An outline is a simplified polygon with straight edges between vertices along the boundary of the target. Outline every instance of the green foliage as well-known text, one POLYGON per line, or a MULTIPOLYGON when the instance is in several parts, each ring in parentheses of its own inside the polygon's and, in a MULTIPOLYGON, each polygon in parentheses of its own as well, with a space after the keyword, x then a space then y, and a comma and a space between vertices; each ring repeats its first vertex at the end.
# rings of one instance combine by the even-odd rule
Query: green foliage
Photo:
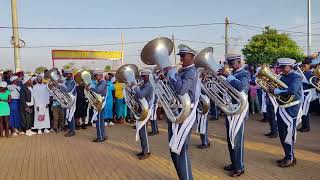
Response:
POLYGON ((63 66, 63 69, 71 69, 74 65, 76 63, 73 62, 71 62, 63 66))
POLYGON ((262 34, 256 35, 251 38, 248 44, 241 50, 246 59, 247 64, 275 64, 278 58, 292 58, 298 61, 302 61, 304 57, 303 50, 298 46, 296 42, 289 37, 288 34, 278 34, 277 30, 266 27, 262 34))
POLYGON ((107 71, 111 70, 111 66, 110 65, 106 65, 105 67, 105 71, 107 71))
POLYGON ((35 70, 35 74, 39 74, 45 72, 43 71, 47 69, 48 68, 41 66, 37 67, 35 70))

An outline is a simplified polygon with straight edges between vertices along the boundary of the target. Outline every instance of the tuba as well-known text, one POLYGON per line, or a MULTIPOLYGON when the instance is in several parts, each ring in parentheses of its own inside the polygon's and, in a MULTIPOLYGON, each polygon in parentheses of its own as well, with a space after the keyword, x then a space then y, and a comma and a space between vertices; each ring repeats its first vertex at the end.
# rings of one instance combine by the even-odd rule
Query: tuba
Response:
POLYGON ((136 65, 132 64, 128 64, 121 66, 116 72, 116 79, 121 83, 125 83, 126 85, 125 91, 124 96, 125 94, 125 100, 129 108, 132 112, 134 116, 137 121, 142 121, 146 119, 148 115, 149 109, 149 105, 146 99, 145 98, 139 99, 137 97, 133 89, 129 88, 130 85, 138 85, 137 80, 139 77, 139 73, 138 68, 136 65))
POLYGON ((155 93, 159 99, 159 103, 160 102, 169 120, 174 123, 180 123, 184 121, 188 117, 191 112, 191 101, 189 96, 187 93, 183 95, 177 95, 173 89, 168 79, 162 76, 163 68, 172 66, 169 57, 173 49, 173 42, 169 38, 161 37, 151 41, 145 45, 141 53, 141 59, 145 64, 150 65, 156 65, 152 70, 149 75, 149 79, 150 83, 154 89, 155 93))
MULTIPOLYGON (((271 70, 268 66, 263 66, 257 74, 256 77, 256 82, 264 91, 269 92, 269 87, 279 88, 282 89, 288 88, 288 86, 280 80, 277 77, 271 70)), ((280 104, 287 104, 293 101, 294 101, 294 95, 284 96, 276 95, 272 93, 269 93, 272 95, 278 100, 280 104)))
POLYGON ((233 87, 223 79, 217 75, 217 71, 223 67, 213 59, 213 47, 208 47, 203 50, 196 55, 194 59, 194 63, 198 70, 199 75, 201 82, 201 88, 218 107, 227 115, 233 115, 240 114, 245 108, 247 104, 247 97, 244 92, 240 92, 233 87))
POLYGON ((315 87, 319 92, 320 90, 320 66, 318 66, 318 67, 314 69, 313 74, 313 75, 309 80, 310 84, 315 87))
POLYGON ((69 109, 75 102, 75 98, 72 94, 72 92, 70 93, 68 93, 63 89, 59 86, 59 81, 61 81, 61 75, 57 68, 53 68, 45 73, 45 78, 51 79, 50 80, 50 81, 47 85, 47 87, 49 91, 53 96, 60 103, 62 108, 67 109, 69 109))
MULTIPOLYGON (((96 93, 91 90, 88 90, 84 89, 84 93, 89 102, 90 105, 93 106, 94 109, 99 112, 103 109, 103 103, 104 99, 100 94, 96 93)), ((91 73, 87 71, 82 71, 81 74, 81 78, 86 86, 89 86, 92 82, 91 77, 91 73)))
POLYGON ((209 112, 210 108, 210 100, 208 96, 203 94, 201 94, 199 99, 199 103, 197 107, 197 111, 201 114, 207 114, 209 112))

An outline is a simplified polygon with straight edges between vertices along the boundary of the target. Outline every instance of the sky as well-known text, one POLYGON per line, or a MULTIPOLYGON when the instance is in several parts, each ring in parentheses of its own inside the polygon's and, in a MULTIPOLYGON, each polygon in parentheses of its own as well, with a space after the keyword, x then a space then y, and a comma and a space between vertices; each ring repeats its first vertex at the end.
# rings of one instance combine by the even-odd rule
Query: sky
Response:
MULTIPOLYGON (((124 27, 178 25, 208 23, 223 23, 227 16, 231 22, 261 27, 269 25, 278 29, 302 32, 307 32, 307 0, 182 0, 163 0, 159 1, 147 0, 120 0, 114 1, 97 0, 17 0, 18 10, 19 26, 28 27, 124 27)), ((91 44, 95 45, 121 42, 121 32, 123 36, 124 43, 143 42, 135 44, 125 44, 124 49, 124 62, 141 65, 140 51, 147 42, 157 37, 162 36, 171 38, 172 34, 176 37, 176 46, 181 43, 188 45, 198 51, 211 45, 214 49, 214 57, 219 59, 224 57, 224 24, 207 26, 175 28, 153 29, 118 30, 32 30, 20 29, 20 39, 26 42, 26 47, 21 49, 21 60, 22 68, 26 71, 32 71, 39 66, 45 66, 51 69, 51 49, 101 50, 112 51, 121 49, 121 45, 111 45, 83 47, 66 47, 26 48, 39 46, 49 46, 82 45, 91 44)), ((253 28, 247 28, 231 24, 230 31, 230 51, 234 53, 241 53, 242 46, 253 35, 260 33, 261 29, 253 28)), ((10 41, 12 34, 12 29, 0 29, 0 69, 14 69, 13 48, 5 48, 11 46, 10 41)), ((320 0, 312 0, 312 20, 313 24, 312 33, 317 34, 313 39, 312 52, 320 51, 320 0)), ((11 0, 0 0, 0 26, 11 26, 11 0)), ((72 61, 80 66, 88 66, 94 68, 103 67, 111 61, 72 61)), ((305 34, 295 34, 291 36, 305 51, 307 42, 305 34)), ((57 66, 61 66, 71 61, 58 61, 57 66)))

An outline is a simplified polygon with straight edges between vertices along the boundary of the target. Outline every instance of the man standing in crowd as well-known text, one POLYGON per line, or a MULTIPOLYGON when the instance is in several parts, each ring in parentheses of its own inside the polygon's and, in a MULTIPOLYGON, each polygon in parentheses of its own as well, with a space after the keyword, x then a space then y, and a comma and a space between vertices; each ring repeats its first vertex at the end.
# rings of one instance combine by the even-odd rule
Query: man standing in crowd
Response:
POLYGON ((34 129, 38 129, 38 134, 42 134, 42 130, 43 128, 45 133, 50 133, 49 128, 50 130, 50 124, 49 105, 50 94, 49 92, 46 84, 43 84, 43 77, 39 74, 36 78, 37 84, 33 87, 34 107, 34 114, 35 112, 34 121, 34 129))
MULTIPOLYGON (((240 114, 235 115, 227 116, 226 121, 226 125, 228 145, 230 155, 231 163, 230 165, 224 167, 224 170, 231 171, 230 177, 236 177, 241 176, 244 172, 244 164, 243 160, 244 148, 244 123, 248 116, 248 103, 245 108, 240 114)), ((240 92, 244 93, 248 95, 250 79, 250 73, 243 68, 240 55, 229 55, 227 59, 228 66, 233 69, 233 72, 231 73, 224 69, 221 73, 226 77, 229 84, 240 92)))
POLYGON ((167 67, 164 69, 171 84, 175 93, 181 95, 188 94, 193 105, 190 115, 185 120, 183 123, 173 123, 168 120, 168 126, 169 144, 171 155, 172 160, 176 169, 179 179, 193 179, 192 172, 191 163, 189 154, 188 149, 193 125, 196 119, 196 108, 198 104, 201 91, 199 79, 197 75, 197 70, 194 64, 194 57, 196 54, 196 52, 190 48, 182 44, 179 48, 179 52, 180 60, 182 64, 182 69, 178 72, 176 72, 176 69, 172 67, 167 67))
POLYGON ((64 70, 64 74, 66 78, 64 85, 65 89, 66 87, 66 92, 71 96, 74 101, 73 105, 68 109, 66 109, 66 114, 65 116, 68 123, 68 133, 64 135, 66 136, 64 137, 71 137, 75 135, 75 122, 74 115, 76 108, 76 96, 77 98, 76 89, 76 83, 73 79, 73 74, 71 69, 67 69, 69 70, 64 70))
POLYGON ((140 139, 142 151, 141 152, 137 154, 138 158, 141 160, 148 158, 150 155, 150 149, 148 139, 147 128, 146 124, 147 122, 155 111, 154 110, 154 105, 155 95, 153 91, 153 89, 149 81, 149 73, 145 71, 141 71, 141 76, 143 80, 143 84, 140 88, 135 85, 132 88, 135 92, 138 99, 143 99, 144 97, 147 101, 149 105, 149 109, 148 116, 144 119, 140 121, 136 121, 136 138, 137 142, 140 139))
POLYGON ((95 81, 96 79, 97 85, 95 86, 90 86, 85 88, 89 88, 87 90, 91 89, 93 91, 101 95, 104 99, 103 108, 97 115, 96 127, 97 133, 97 138, 92 142, 102 142, 107 140, 108 139, 105 133, 105 125, 103 117, 103 114, 105 106, 105 100, 107 93, 107 83, 104 78, 103 75, 103 71, 97 70, 94 73, 95 81))
POLYGON ((310 57, 306 57, 302 64, 303 74, 304 75, 302 83, 303 87, 303 94, 302 109, 303 113, 302 120, 302 125, 300 129, 298 129, 298 131, 303 132, 308 132, 310 131, 309 114, 309 109, 310 103, 312 100, 312 90, 315 88, 310 84, 309 79, 313 76, 313 72, 309 69, 311 69, 312 58, 310 57))
POLYGON ((31 136, 35 134, 37 133, 32 132, 31 129, 33 125, 34 121, 34 108, 33 89, 33 84, 31 80, 31 77, 27 76, 24 76, 22 83, 23 84, 20 91, 20 108, 22 116, 22 127, 24 131, 25 131, 27 136, 31 136))
POLYGON ((295 73, 293 67, 296 61, 294 59, 284 58, 278 59, 279 68, 281 69, 282 73, 280 80, 286 84, 289 87, 285 89, 273 88, 275 87, 270 87, 270 92, 276 95, 285 96, 294 96, 294 101, 289 103, 283 104, 279 103, 279 107, 277 111, 277 119, 279 135, 281 143, 285 153, 285 157, 282 159, 276 161, 280 167, 288 167, 296 165, 296 160, 294 156, 294 145, 296 134, 296 125, 301 102, 302 94, 302 82, 301 78, 299 74, 295 73))
POLYGON ((16 136, 19 132, 21 129, 21 123, 22 119, 20 109, 20 93, 21 87, 17 84, 19 84, 19 80, 18 76, 12 76, 10 79, 10 80, 12 84, 8 86, 8 90, 9 89, 11 93, 10 112, 10 120, 9 127, 11 128, 13 136, 16 136))

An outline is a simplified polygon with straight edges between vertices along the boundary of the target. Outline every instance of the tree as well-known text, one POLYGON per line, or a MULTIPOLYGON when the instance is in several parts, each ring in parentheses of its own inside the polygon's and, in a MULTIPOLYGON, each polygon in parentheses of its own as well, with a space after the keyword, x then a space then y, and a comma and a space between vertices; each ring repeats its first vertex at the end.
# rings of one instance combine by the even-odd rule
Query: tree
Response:
POLYGON ((63 69, 71 69, 74 65, 76 63, 73 62, 71 62, 63 66, 63 69))
POLYGON ((106 65, 105 67, 105 71, 107 71, 111 70, 111 66, 110 65, 106 65))
POLYGON ((44 70, 47 70, 47 68, 42 66, 40 66, 35 69, 35 74, 40 74, 44 72, 44 70))
POLYGON ((246 59, 247 64, 275 64, 278 58, 290 58, 294 59, 298 61, 302 61, 304 57, 303 50, 298 46, 296 42, 289 37, 288 34, 279 34, 276 29, 271 29, 273 28, 266 27, 262 34, 256 35, 251 38, 248 44, 241 50, 246 59))

